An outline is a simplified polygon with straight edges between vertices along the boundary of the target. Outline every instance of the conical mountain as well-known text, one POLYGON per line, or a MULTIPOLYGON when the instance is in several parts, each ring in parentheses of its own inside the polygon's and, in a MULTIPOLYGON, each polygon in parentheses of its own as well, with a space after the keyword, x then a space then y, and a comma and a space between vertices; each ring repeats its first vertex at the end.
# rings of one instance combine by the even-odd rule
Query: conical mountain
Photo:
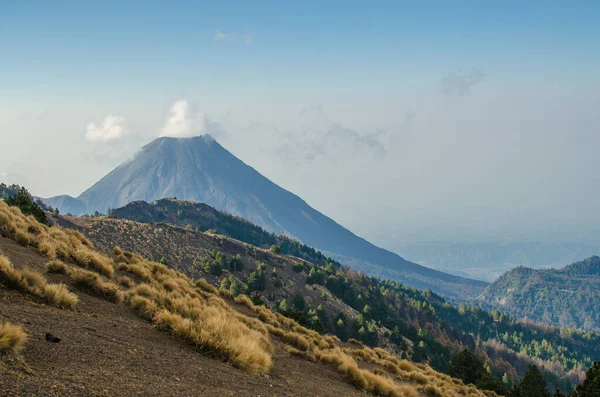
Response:
POLYGON ((159 138, 148 144, 131 160, 119 166, 78 197, 77 205, 60 195, 60 200, 46 199, 47 204, 60 207, 61 212, 81 213, 81 207, 88 213, 96 211, 104 213, 111 208, 118 208, 136 200, 152 201, 163 198, 174 198, 203 202, 218 209, 240 216, 274 233, 282 233, 298 239, 308 245, 324 251, 339 260, 365 272, 399 280, 419 288, 428 288, 447 295, 476 295, 485 287, 485 283, 443 273, 405 260, 396 254, 380 248, 357 236, 334 221, 311 207, 299 197, 277 185, 237 158, 208 135, 190 138, 159 138))

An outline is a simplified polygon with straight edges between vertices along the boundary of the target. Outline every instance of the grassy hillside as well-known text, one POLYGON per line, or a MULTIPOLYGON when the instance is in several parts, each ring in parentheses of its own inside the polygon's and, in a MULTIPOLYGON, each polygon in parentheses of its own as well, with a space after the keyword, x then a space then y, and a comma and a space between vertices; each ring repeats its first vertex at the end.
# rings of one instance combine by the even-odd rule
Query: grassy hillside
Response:
POLYGON ((599 335, 543 326, 467 306, 456 307, 430 291, 421 291, 396 282, 369 277, 344 266, 322 266, 297 258, 278 254, 222 235, 169 225, 164 223, 146 224, 108 217, 90 218, 66 218, 62 221, 80 229, 99 247, 108 250, 117 245, 129 250, 135 250, 156 261, 161 261, 193 277, 206 277, 212 284, 237 293, 247 291, 273 309, 296 319, 311 328, 336 334, 343 340, 355 339, 371 346, 388 347, 400 356, 418 362, 426 362, 441 371, 447 371, 451 356, 465 348, 473 350, 487 363, 498 378, 505 377, 514 382, 534 363, 541 367, 552 386, 567 390, 580 381, 584 370, 600 357, 599 335), (238 254, 243 262, 243 270, 231 265, 238 254), (262 272, 264 283, 256 282, 262 272), (222 252, 222 259, 215 258, 222 252), (264 270, 258 271, 263 263, 264 270))
POLYGON ((527 317, 533 320, 563 327, 569 327, 581 329, 585 331, 600 331, 600 279, 600 257, 595 256, 572 264, 562 269, 550 269, 536 270, 523 267, 519 267, 509 271, 488 287, 476 301, 484 307, 495 308, 522 317, 527 317))
POLYGON ((77 231, 46 226, 0 201, 0 312, 2 319, 0 330, 0 387, 4 395, 246 395, 359 395, 359 389, 381 396, 495 396, 493 392, 484 392, 423 365, 400 359, 388 350, 344 343, 334 336, 323 335, 261 305, 257 306, 245 295, 234 296, 229 290, 218 290, 203 279, 193 279, 164 265, 115 247, 110 254, 97 250, 92 242, 77 231))

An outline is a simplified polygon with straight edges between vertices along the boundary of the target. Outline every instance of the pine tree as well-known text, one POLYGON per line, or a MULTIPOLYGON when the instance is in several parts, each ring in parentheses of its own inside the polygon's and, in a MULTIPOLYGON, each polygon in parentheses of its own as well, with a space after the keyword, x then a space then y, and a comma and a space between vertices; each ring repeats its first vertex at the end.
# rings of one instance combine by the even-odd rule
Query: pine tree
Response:
POLYGON ((517 390, 517 397, 552 397, 548 391, 546 381, 539 370, 536 365, 530 365, 528 369, 516 390, 517 390))
POLYGON ((477 358, 469 349, 465 349, 456 355, 451 361, 449 369, 449 375, 455 378, 461 379, 466 384, 475 384, 486 372, 482 361, 477 358))
POLYGON ((573 397, 600 397, 600 361, 598 361, 593 363, 593 365, 586 373, 586 378, 583 384, 577 386, 573 393, 573 397))

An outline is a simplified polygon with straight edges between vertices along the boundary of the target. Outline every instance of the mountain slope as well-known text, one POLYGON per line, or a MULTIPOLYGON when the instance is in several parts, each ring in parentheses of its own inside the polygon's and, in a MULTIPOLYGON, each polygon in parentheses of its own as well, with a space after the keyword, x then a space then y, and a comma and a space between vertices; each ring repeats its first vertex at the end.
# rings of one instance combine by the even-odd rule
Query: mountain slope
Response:
POLYGON ((494 308, 508 313, 553 325, 579 328, 585 330, 600 330, 600 313, 597 309, 600 305, 600 257, 594 256, 572 264, 562 269, 550 269, 538 270, 522 267, 515 268, 505 274, 485 289, 477 299, 477 303, 487 308, 494 308))
MULTIPOLYGON (((324 335, 262 305, 256 306, 247 296, 219 291, 204 279, 194 280, 164 265, 116 247, 108 254, 97 250, 92 242, 76 231, 43 225, 0 200, 0 325, 0 388, 3 396, 90 396, 109 395, 170 396, 259 395, 270 396, 361 395, 418 397, 442 395, 440 389, 450 396, 493 397, 494 392, 483 392, 424 365, 402 360, 387 350, 346 343, 331 335, 324 335)), ((138 224, 147 228, 153 225, 138 224)))
MULTIPOLYGON (((447 371, 452 355, 468 346, 490 366, 493 374, 500 378, 506 373, 508 378, 516 382, 531 364, 539 365, 553 389, 570 390, 583 374, 582 370, 600 357, 599 334, 572 331, 562 332, 556 327, 542 326, 503 315, 494 315, 475 307, 463 306, 455 307, 438 295, 427 291, 421 291, 392 281, 366 277, 344 266, 337 268, 309 263, 319 255, 308 255, 304 264, 296 258, 278 254, 217 234, 169 225, 168 223, 142 223, 111 217, 66 217, 58 218, 63 226, 79 228, 99 248, 109 252, 116 245, 126 250, 133 250, 153 260, 159 260, 171 267, 195 278, 204 277, 216 287, 235 289, 227 281, 234 278, 243 291, 261 264, 266 267, 264 284, 252 292, 253 296, 259 295, 268 306, 281 309, 284 298, 290 307, 296 307, 297 295, 303 296, 301 302, 304 309, 292 316, 311 327, 321 328, 314 323, 315 308, 322 327, 345 341, 352 337, 371 346, 384 346, 413 361, 424 361, 437 370, 447 371), (204 259, 213 257, 213 250, 221 252, 226 259, 223 263, 226 270, 218 276, 202 267, 204 259), (239 254, 245 265, 242 270, 232 270, 229 259, 239 254), (319 280, 318 274, 326 276, 319 280)), ((213 225, 217 230, 223 229, 217 219, 213 225)))
MULTIPOLYGON (((145 146, 134 159, 118 167, 78 197, 78 201, 84 204, 88 213, 95 211, 105 212, 110 208, 117 208, 136 200, 151 201, 168 197, 204 202, 216 208, 247 219, 271 232, 288 235, 341 259, 366 272, 392 278, 422 289, 429 288, 444 295, 461 297, 478 294, 485 287, 486 283, 447 274, 405 260, 396 254, 380 248, 357 236, 331 219, 312 208, 299 197, 281 188, 231 154, 208 135, 191 138, 159 138, 145 146)), ((61 200, 47 199, 48 204, 59 207, 62 212, 81 213, 62 206, 66 202, 63 196, 61 200)))

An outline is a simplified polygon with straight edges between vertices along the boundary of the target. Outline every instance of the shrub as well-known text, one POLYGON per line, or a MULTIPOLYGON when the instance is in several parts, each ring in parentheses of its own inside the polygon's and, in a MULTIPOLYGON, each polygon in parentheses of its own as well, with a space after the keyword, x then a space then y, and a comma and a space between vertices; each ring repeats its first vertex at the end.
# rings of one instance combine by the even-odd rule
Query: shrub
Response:
POLYGON ((0 323, 0 351, 5 351, 13 353, 21 350, 24 346, 27 340, 27 335, 24 330, 22 326, 15 325, 9 322, 0 323))

